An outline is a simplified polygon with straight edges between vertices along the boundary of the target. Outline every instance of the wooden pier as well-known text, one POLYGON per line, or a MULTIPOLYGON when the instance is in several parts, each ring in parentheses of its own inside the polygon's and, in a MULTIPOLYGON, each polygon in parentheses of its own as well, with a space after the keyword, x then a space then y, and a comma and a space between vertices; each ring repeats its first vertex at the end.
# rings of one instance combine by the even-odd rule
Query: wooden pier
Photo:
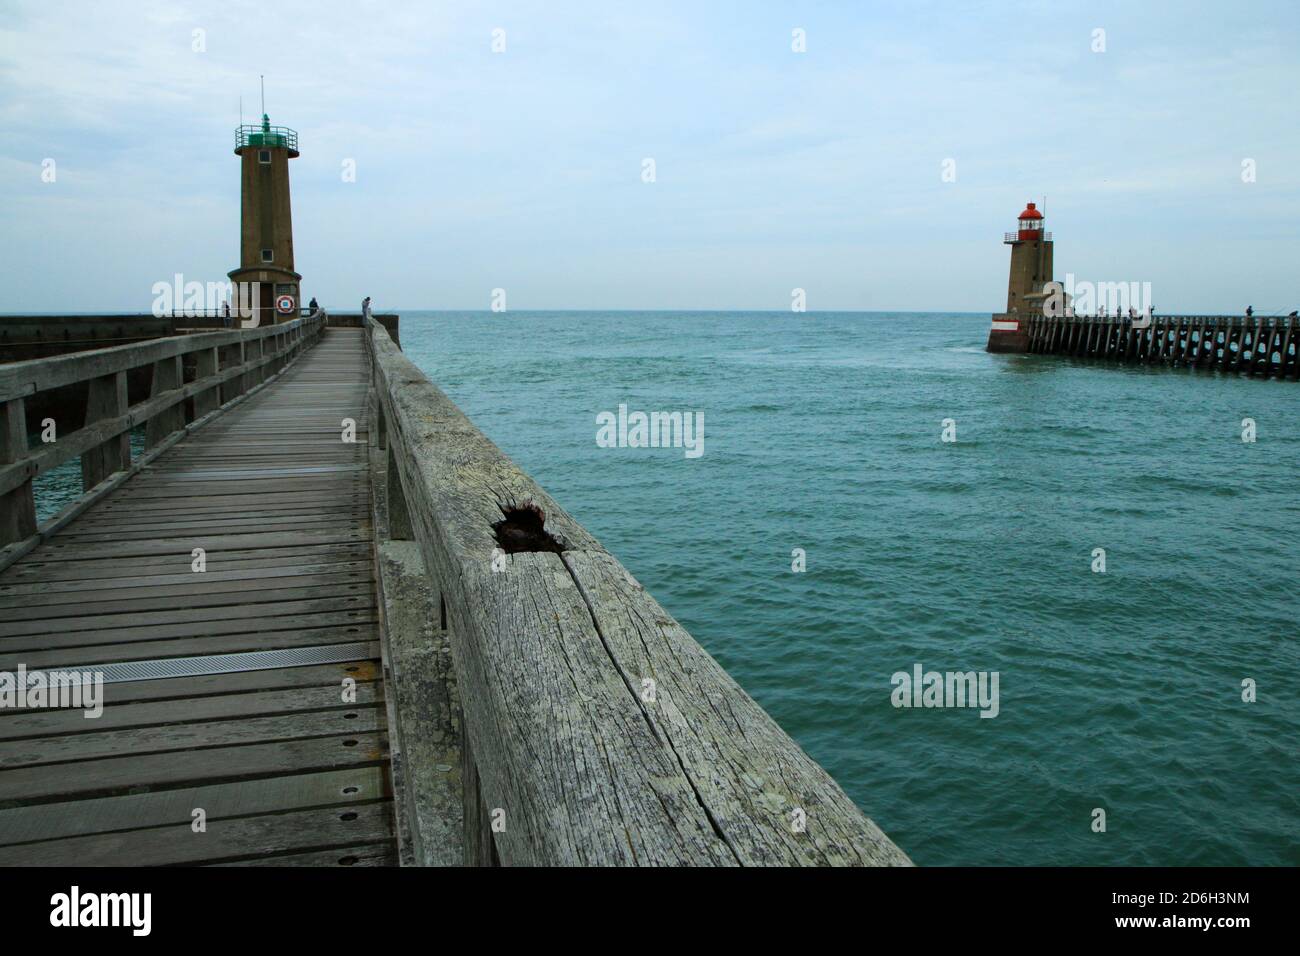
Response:
POLYGON ((359 865, 907 865, 908 859, 591 535, 499 450, 399 351, 395 322, 330 320, 318 315, 264 328, 197 333, 0 366, 0 677, 82 675, 102 680, 102 714, 91 717, 76 707, 0 706, 0 865, 188 864, 359 865), (35 440, 44 423, 29 421, 27 402, 79 383, 87 389, 85 415, 52 442, 35 440), (84 494, 58 514, 37 524, 33 480, 79 458, 84 494), (148 369, 149 397, 128 402, 127 376, 148 369), (132 431, 142 432, 143 449, 132 454, 132 431))
POLYGON ((1147 320, 1118 317, 1072 316, 1051 317, 1035 314, 1016 317, 1026 330, 1026 352, 1098 359, 1134 364, 1161 365, 1239 373, 1252 377, 1300 380, 1300 361, 1296 358, 1300 335, 1300 321, 1293 317, 1254 317, 1211 315, 1158 316, 1147 320))

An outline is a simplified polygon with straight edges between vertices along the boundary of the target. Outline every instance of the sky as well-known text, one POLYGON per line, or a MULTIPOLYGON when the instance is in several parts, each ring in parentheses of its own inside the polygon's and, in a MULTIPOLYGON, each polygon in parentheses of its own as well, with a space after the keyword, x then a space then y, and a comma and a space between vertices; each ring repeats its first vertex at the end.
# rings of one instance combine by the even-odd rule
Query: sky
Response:
POLYGON ((999 311, 1005 303, 1009 254, 1001 239, 1027 201, 1045 202, 1059 280, 1150 283, 1157 311, 1286 314, 1300 301, 1300 2, 1276 2, 752 2, 369 2, 3 2, 0 16, 0 311, 148 312, 159 280, 221 281, 238 265, 239 163, 232 150, 236 125, 258 119, 261 73, 271 122, 298 130, 302 155, 291 162, 295 254, 304 293, 330 308, 353 308, 368 293, 377 310, 489 309, 494 289, 505 289, 508 309, 789 309, 796 288, 812 310, 999 311))

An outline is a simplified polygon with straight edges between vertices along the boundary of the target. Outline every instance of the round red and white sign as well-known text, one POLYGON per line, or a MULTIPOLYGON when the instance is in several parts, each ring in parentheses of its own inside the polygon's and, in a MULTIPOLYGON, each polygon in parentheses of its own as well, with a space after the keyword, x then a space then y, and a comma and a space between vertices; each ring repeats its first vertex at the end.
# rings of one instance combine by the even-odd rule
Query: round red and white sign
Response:
POLYGON ((276 302, 276 310, 281 314, 290 314, 294 312, 296 307, 295 298, 291 295, 285 294, 277 297, 276 302))

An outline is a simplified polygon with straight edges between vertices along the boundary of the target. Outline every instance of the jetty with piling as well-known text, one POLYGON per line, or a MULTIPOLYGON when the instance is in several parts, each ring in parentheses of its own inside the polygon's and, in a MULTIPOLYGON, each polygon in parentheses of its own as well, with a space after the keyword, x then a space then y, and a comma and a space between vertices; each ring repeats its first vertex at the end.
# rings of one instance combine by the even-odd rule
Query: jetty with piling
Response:
POLYGON ((1296 352, 1298 321, 1295 317, 1254 317, 1211 315, 1174 315, 1149 318, 1030 315, 1025 322, 1026 350, 1030 353, 1099 359, 1132 364, 1162 365, 1194 369, 1213 369, 1295 381, 1300 379, 1300 365, 1296 352))
POLYGON ((1003 240, 1011 249, 1006 310, 993 316, 986 348, 988 352, 1046 354, 1146 365, 1161 365, 1193 369, 1213 369, 1255 377, 1300 380, 1300 321, 1295 314, 1285 317, 1254 315, 1151 315, 1149 303, 1128 302, 1127 289, 1118 283, 1115 290, 1126 295, 1106 305, 1095 303, 1101 314, 1076 314, 1070 295, 1053 278, 1053 236, 1044 230, 1043 212, 1032 202, 1019 214, 1016 231, 1006 233, 1003 240))

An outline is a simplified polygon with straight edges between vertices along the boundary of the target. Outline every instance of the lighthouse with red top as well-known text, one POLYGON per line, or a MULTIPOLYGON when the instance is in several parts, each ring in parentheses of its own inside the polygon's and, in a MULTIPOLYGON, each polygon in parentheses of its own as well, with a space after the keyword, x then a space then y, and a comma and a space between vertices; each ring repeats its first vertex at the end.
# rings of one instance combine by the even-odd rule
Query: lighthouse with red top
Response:
POLYGON ((1028 343, 1027 320, 1036 311, 1041 313, 1044 301, 1050 293, 1044 287, 1052 281, 1053 259, 1053 245, 1051 233, 1043 231, 1043 213, 1030 201, 1018 217, 1017 231, 1004 234, 1004 242, 1012 247, 1006 312, 994 315, 986 350, 990 352, 1026 352, 1028 343))

